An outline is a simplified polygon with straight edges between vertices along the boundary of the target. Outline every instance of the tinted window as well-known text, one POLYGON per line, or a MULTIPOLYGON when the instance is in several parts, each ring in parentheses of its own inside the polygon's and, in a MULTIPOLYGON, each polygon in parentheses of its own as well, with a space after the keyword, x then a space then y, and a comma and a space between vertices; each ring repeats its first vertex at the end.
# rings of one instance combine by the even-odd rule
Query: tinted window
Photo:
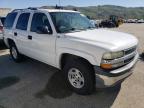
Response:
POLYGON ((25 30, 27 30, 28 23, 29 19, 30 13, 22 13, 19 17, 17 22, 16 29, 25 30))
POLYGON ((4 26, 5 18, 1 18, 1 21, 4 26))
POLYGON ((31 25, 31 30, 32 32, 36 32, 36 31, 38 27, 47 26, 52 33, 52 30, 49 22, 47 16, 43 13, 35 13, 33 16, 33 17, 31 25))
POLYGON ((16 17, 17 13, 9 13, 6 18, 6 20, 4 26, 4 27, 8 29, 12 28, 13 25, 16 17))

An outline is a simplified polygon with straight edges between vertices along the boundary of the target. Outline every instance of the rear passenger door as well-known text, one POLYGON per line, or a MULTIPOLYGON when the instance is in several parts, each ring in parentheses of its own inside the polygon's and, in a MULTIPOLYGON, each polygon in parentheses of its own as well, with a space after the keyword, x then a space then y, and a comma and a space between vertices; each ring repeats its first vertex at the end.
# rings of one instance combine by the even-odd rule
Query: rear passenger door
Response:
POLYGON ((53 33, 52 28, 49 21, 49 17, 48 14, 47 14, 40 12, 35 12, 33 15, 30 28, 29 37, 30 37, 29 42, 29 46, 30 44, 29 49, 30 47, 32 54, 31 52, 31 57, 32 57, 38 60, 43 62, 54 66, 55 64, 55 45, 56 37, 53 33), (39 27, 43 27, 41 26, 45 26, 49 29, 49 33, 38 33, 37 31, 39 27))
POLYGON ((29 19, 30 17, 30 13, 21 13, 18 18, 17 22, 15 26, 14 35, 16 39, 16 44, 18 49, 20 53, 25 54, 27 55, 28 51, 27 53, 28 45, 26 44, 28 33, 27 31, 29 19))

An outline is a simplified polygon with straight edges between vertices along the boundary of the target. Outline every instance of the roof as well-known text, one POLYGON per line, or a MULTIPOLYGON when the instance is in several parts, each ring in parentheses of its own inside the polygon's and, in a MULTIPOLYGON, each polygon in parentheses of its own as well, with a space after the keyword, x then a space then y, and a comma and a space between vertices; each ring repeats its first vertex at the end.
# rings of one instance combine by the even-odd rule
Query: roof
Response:
POLYGON ((38 10, 42 10, 50 12, 69 12, 80 13, 77 11, 69 10, 59 9, 40 9, 38 10))
POLYGON ((55 12, 70 12, 78 13, 80 12, 71 10, 57 9, 46 9, 32 8, 29 8, 25 9, 17 9, 13 10, 13 12, 22 11, 29 11, 33 10, 34 11, 38 10, 42 11, 55 12))

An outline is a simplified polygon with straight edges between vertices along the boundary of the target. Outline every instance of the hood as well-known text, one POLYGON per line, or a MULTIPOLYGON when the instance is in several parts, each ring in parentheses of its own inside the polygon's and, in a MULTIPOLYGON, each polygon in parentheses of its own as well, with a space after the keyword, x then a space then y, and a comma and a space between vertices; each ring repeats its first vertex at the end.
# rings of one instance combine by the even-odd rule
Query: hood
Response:
POLYGON ((89 30, 78 32, 67 33, 65 34, 67 37, 72 39, 75 40, 83 42, 88 42, 86 43, 96 45, 110 50, 123 50, 137 45, 138 44, 138 40, 133 36, 132 35, 120 32, 113 31, 101 29, 95 29, 93 30, 89 30))

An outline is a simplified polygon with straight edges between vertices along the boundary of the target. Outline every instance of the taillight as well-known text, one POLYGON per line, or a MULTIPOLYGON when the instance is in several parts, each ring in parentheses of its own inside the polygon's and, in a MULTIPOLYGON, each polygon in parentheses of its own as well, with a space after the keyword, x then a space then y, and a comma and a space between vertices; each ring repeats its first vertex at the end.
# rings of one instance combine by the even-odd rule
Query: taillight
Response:
POLYGON ((0 26, 0 31, 3 31, 3 26, 0 26))

